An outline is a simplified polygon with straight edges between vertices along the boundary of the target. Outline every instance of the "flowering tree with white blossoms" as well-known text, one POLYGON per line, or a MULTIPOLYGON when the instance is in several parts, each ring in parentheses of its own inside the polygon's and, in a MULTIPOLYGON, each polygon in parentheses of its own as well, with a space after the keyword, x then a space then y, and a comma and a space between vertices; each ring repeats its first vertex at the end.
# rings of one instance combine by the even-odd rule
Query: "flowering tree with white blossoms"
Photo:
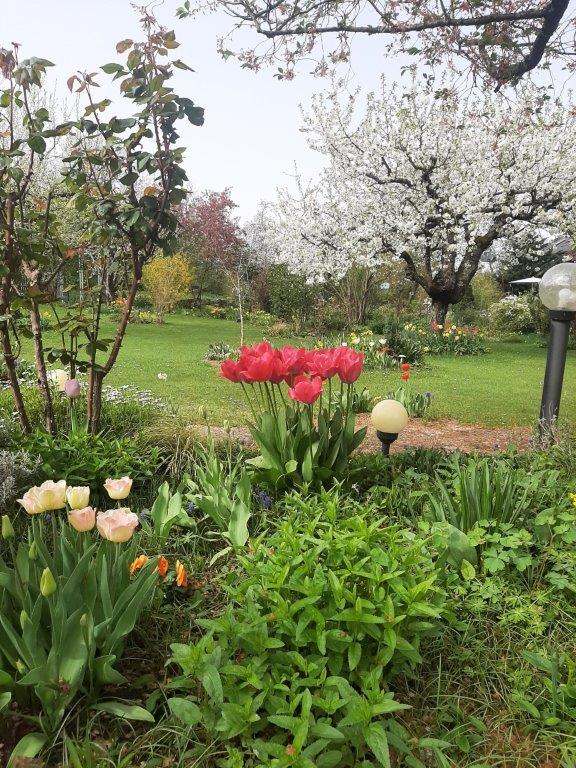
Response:
POLYGON ((451 86, 438 89, 413 85, 404 93, 383 81, 381 93, 368 95, 363 116, 358 120, 358 93, 343 101, 335 88, 332 93, 317 96, 303 122, 312 148, 326 156, 327 166, 317 182, 307 186, 299 179, 297 195, 281 190, 274 212, 274 226, 281 257, 295 271, 303 271, 313 279, 344 276, 352 266, 376 267, 389 259, 403 260, 407 276, 421 286, 431 299, 436 322, 443 323, 449 306, 461 300, 486 251, 500 238, 513 238, 528 226, 550 226, 560 229, 572 211, 576 194, 576 130, 574 111, 553 101, 543 102, 535 90, 525 88, 513 103, 494 93, 474 94, 464 101, 451 86))

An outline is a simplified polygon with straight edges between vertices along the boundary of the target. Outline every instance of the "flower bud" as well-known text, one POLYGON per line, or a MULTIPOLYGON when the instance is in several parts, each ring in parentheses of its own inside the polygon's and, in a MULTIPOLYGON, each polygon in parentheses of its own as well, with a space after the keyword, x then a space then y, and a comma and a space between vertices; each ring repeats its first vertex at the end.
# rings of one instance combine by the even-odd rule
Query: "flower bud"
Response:
POLYGON ((40 589, 41 593, 44 597, 48 597, 56 591, 57 587, 54 577, 51 572, 49 568, 45 568, 41 576, 40 585, 40 589))
POLYGON ((1 533, 2 539, 6 540, 13 537, 15 534, 12 524, 8 515, 2 515, 1 529, 1 533))
POLYGON ((22 630, 24 630, 25 624, 30 621, 29 617, 26 611, 22 610, 20 614, 20 625, 22 630))
POLYGON ((35 541, 34 540, 30 546, 28 553, 29 559, 34 560, 36 560, 38 555, 38 551, 37 546, 35 541))
POLYGON ((23 674, 26 670, 27 669, 24 663, 19 659, 16 662, 16 667, 19 673, 23 674))

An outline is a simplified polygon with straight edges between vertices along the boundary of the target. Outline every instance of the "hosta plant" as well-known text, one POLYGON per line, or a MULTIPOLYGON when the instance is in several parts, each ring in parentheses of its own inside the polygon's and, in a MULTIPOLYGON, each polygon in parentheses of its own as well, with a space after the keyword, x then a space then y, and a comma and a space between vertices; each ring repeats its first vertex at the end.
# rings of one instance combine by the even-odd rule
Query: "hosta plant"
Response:
MULTIPOLYGON (((31 489, 19 500, 30 517, 25 535, 18 539, 11 521, 6 515, 1 519, 5 556, 0 559, 0 690, 32 710, 40 710, 39 720, 46 735, 53 733, 76 696, 81 693, 94 700, 102 684, 121 684, 125 678, 114 668, 121 655, 124 643, 142 613, 150 604, 158 577, 153 561, 132 566, 137 551, 133 533, 138 523, 138 516, 125 507, 97 513, 89 504, 90 489, 86 487, 67 487, 65 481, 48 482, 31 489)), ((107 494, 120 503, 129 495, 131 482, 129 478, 106 481, 107 494)))
POLYGON ((341 477, 348 465, 350 455, 364 439, 366 428, 355 431, 355 415, 353 409, 354 385, 362 371, 365 356, 344 346, 309 350, 287 346, 276 350, 266 341, 251 347, 243 347, 238 361, 226 360, 219 371, 223 377, 242 386, 252 413, 250 430, 261 454, 250 463, 256 468, 260 480, 278 488, 322 482, 341 477))
POLYGON ((427 540, 368 515, 333 491, 311 500, 293 496, 287 516, 273 534, 255 540, 250 554, 239 558, 243 571, 228 577, 229 607, 217 618, 199 621, 206 633, 196 644, 173 644, 173 659, 184 675, 170 684, 183 692, 168 701, 171 712, 189 724, 201 723, 209 738, 242 748, 248 760, 257 758, 258 764, 316 766, 390 765, 389 749, 409 755, 408 736, 392 715, 408 706, 395 699, 391 685, 398 674, 412 671, 421 661, 420 648, 426 637, 438 631, 446 596, 436 583, 437 575, 427 540))

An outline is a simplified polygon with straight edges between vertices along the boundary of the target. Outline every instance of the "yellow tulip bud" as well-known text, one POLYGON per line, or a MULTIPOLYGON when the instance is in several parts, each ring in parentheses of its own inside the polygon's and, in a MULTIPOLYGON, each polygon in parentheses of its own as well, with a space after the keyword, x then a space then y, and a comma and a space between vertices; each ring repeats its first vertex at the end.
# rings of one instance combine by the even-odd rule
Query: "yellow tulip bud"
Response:
POLYGON ((22 630, 24 630, 25 624, 30 621, 29 617, 26 611, 22 610, 20 614, 20 625, 22 630))
POLYGON ((17 669, 20 674, 22 674, 27 671, 25 670, 27 669, 25 665, 22 661, 18 659, 15 664, 17 669))
POLYGON ((7 540, 15 535, 14 529, 8 516, 9 515, 2 515, 1 530, 1 535, 4 540, 7 540))
POLYGON ((54 577, 52 573, 49 568, 45 568, 41 576, 40 585, 40 589, 41 593, 44 597, 48 597, 56 591, 57 587, 54 577))

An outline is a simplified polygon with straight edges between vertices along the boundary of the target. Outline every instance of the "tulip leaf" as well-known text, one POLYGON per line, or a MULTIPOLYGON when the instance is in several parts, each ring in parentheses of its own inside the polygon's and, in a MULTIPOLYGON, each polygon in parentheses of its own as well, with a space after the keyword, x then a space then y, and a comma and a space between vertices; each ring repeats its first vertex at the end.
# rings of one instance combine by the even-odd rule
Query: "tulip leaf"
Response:
POLYGON ((47 741, 47 737, 43 734, 35 732, 24 736, 13 749, 7 764, 7 768, 15 768, 23 762, 20 758, 32 758, 37 756, 45 745, 47 741))
POLYGON ((127 704, 117 701, 110 701, 108 702, 102 702, 94 706, 93 709, 99 712, 105 712, 127 720, 134 720, 153 723, 155 722, 153 715, 141 706, 132 704, 127 704))

